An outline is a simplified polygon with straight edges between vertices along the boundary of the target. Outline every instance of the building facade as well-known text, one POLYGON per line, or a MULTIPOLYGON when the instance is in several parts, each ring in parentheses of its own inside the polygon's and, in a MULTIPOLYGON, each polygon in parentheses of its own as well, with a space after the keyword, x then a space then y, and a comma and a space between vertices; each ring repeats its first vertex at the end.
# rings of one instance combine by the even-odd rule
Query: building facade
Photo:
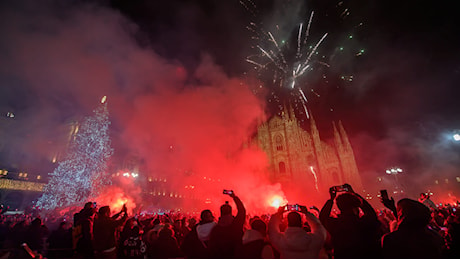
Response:
POLYGON ((294 110, 291 107, 290 110, 285 109, 281 116, 275 116, 258 126, 257 134, 253 142, 266 153, 269 164, 269 179, 274 183, 278 182, 284 185, 298 186, 307 189, 314 189, 318 192, 327 192, 329 187, 346 183, 351 184, 355 191, 363 191, 361 179, 350 142, 341 122, 336 123, 332 122, 334 134, 334 140, 332 145, 321 140, 320 135, 313 116, 310 113, 310 132, 303 129, 295 116, 294 110))

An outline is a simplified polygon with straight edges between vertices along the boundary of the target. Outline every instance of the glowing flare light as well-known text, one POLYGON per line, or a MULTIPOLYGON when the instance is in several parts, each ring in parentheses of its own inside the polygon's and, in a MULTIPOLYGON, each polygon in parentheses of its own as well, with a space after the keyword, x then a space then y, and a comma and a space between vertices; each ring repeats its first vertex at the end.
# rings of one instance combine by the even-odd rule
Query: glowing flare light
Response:
POLYGON ((285 199, 280 196, 276 195, 269 200, 269 204, 271 207, 278 208, 283 205, 287 204, 287 203, 286 199, 285 199))

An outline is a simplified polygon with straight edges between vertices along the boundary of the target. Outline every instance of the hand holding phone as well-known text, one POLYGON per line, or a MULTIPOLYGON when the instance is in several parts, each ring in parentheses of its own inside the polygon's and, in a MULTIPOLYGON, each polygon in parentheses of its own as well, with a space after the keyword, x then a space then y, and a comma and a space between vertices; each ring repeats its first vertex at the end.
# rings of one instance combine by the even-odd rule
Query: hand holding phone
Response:
POLYGON ((335 193, 336 192, 347 192, 349 191, 348 186, 344 185, 339 185, 341 186, 334 186, 335 193))
POLYGON ((223 192, 223 194, 229 195, 233 195, 233 190, 228 190, 224 189, 223 192))
POLYGON ((300 209, 299 205, 297 204, 291 205, 293 204, 288 204, 285 206, 285 210, 288 211, 299 211, 300 209))
POLYGON ((389 198, 387 190, 380 190, 380 194, 382 199, 385 200, 389 200, 389 198))

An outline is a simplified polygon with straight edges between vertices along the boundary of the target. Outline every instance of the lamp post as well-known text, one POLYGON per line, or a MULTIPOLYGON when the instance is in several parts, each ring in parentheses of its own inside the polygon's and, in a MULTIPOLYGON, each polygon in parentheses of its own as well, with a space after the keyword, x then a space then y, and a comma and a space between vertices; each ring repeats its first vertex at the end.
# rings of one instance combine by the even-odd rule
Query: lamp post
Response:
POLYGON ((453 141, 460 142, 460 133, 457 133, 453 134, 452 138, 455 140, 453 141))
POLYGON ((387 169, 386 168, 386 173, 390 175, 393 175, 395 179, 396 189, 401 188, 400 186, 401 186, 399 182, 398 175, 399 174, 403 172, 403 170, 401 168, 397 167, 392 167, 387 169))

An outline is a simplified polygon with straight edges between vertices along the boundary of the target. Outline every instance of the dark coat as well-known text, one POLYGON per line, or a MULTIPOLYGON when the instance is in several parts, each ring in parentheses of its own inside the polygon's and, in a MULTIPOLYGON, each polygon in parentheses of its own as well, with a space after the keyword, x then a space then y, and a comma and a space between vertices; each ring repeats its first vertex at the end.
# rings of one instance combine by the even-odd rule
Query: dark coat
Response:
POLYGON ((234 197, 235 202, 238 210, 236 217, 228 216, 224 217, 228 219, 221 218, 218 223, 211 232, 209 243, 209 249, 211 253, 211 258, 235 258, 235 251, 237 247, 241 245, 244 232, 243 230, 243 226, 245 222, 246 212, 244 206, 241 201, 238 197, 234 197))

